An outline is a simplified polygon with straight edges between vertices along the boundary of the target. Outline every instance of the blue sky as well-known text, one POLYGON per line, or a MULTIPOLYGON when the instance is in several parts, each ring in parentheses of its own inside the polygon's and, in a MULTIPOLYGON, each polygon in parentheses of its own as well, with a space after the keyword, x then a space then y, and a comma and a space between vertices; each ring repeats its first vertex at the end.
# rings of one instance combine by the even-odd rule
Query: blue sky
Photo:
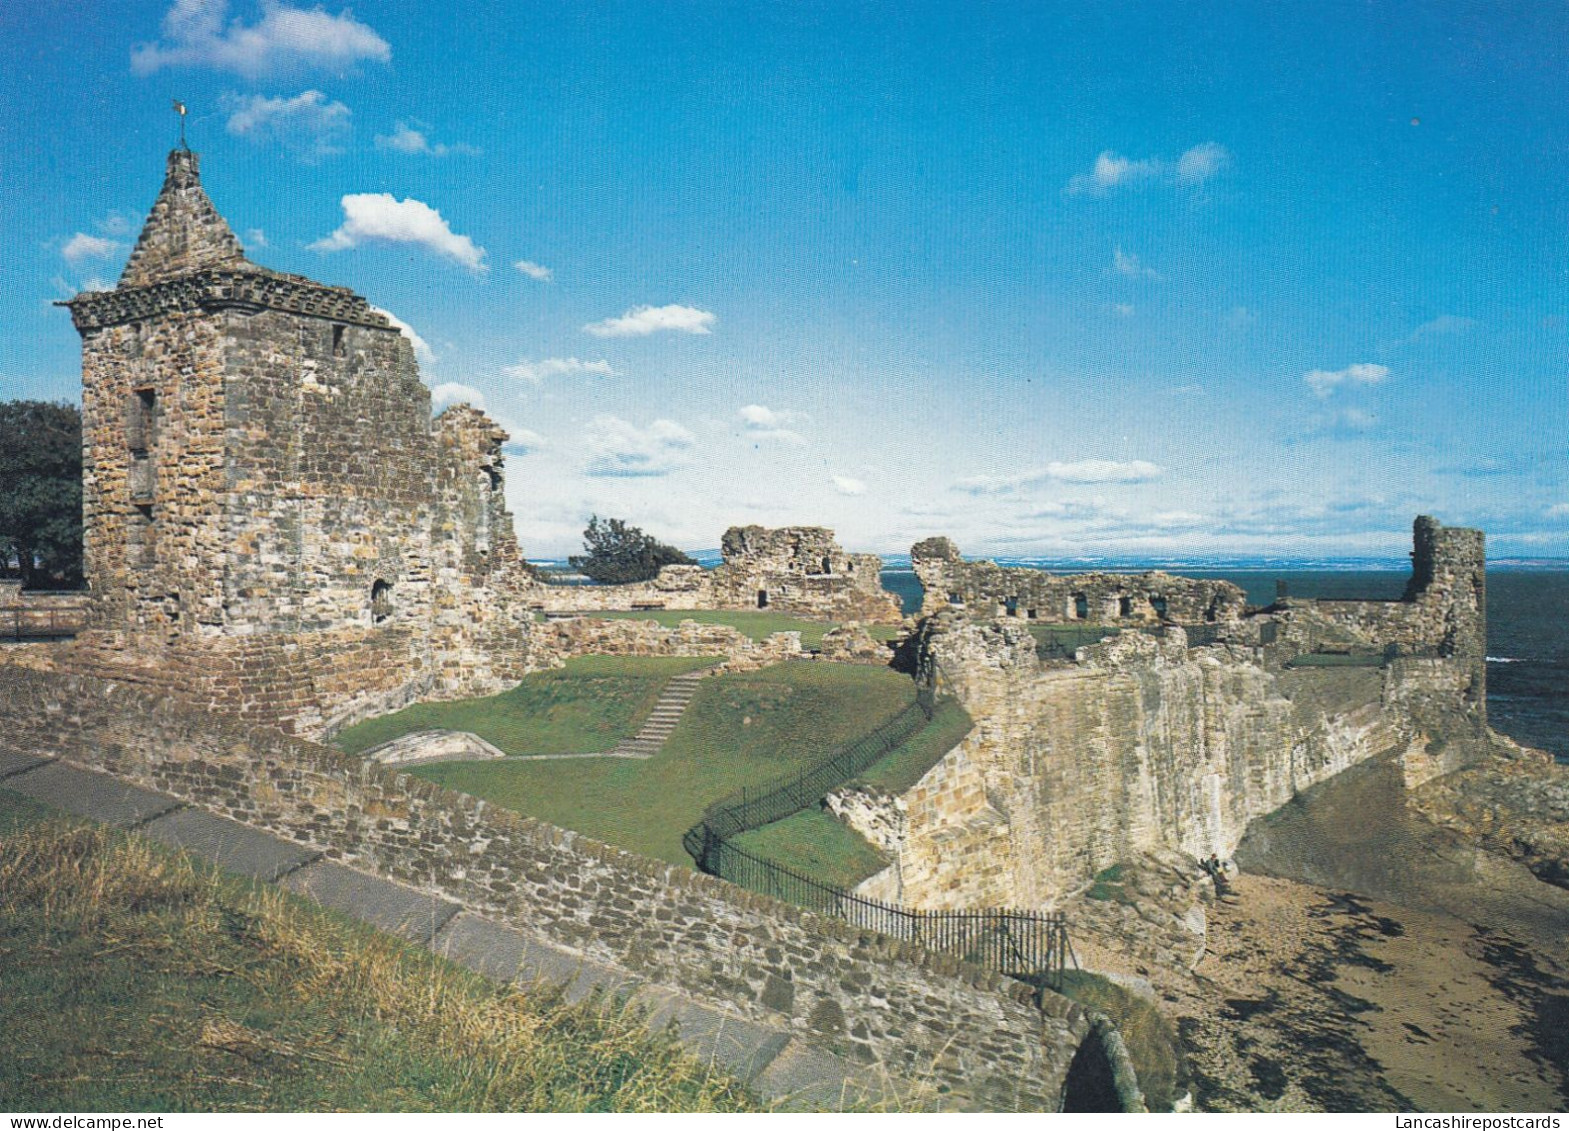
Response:
POLYGON ((159 185, 181 98, 208 191, 259 263, 357 289, 420 336, 423 373, 440 400, 475 399, 512 430, 507 489, 528 554, 571 551, 590 512, 622 516, 688 548, 712 547, 733 522, 830 524, 849 548, 889 552, 942 533, 973 554, 1401 555, 1417 512, 1487 529, 1494 555, 1569 556, 1569 14, 1562 4, 1482 5, 473 3, 466 5, 61 0, 0 8, 0 396, 77 397, 79 340, 52 300, 113 283, 159 185))

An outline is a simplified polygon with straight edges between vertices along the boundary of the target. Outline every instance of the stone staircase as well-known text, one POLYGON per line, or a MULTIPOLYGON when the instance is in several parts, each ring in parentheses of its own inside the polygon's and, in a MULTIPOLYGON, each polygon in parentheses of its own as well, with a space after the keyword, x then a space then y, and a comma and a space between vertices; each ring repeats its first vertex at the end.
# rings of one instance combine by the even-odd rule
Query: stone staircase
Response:
POLYGON ((711 667, 678 675, 672 678, 662 691, 651 713, 635 736, 621 741, 609 754, 613 756, 646 759, 658 753, 675 728, 695 693, 699 682, 718 669, 711 667))

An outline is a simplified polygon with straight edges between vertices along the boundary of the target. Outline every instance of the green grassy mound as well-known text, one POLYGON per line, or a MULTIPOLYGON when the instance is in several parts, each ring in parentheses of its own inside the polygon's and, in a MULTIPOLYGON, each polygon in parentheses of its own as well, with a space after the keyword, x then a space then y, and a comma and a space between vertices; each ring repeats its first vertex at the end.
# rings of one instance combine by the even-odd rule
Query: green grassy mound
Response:
POLYGON ((441 784, 646 855, 691 866, 680 840, 709 804, 745 786, 757 786, 822 760, 841 744, 874 729, 915 697, 912 681, 887 668, 818 662, 780 664, 754 672, 728 673, 703 680, 683 719, 660 753, 648 760, 602 759, 533 762, 437 763, 411 771, 441 784))
MULTIPOLYGON (((656 610, 652 611, 587 613, 595 618, 653 620, 665 627, 676 627, 681 621, 690 620, 705 624, 722 624, 732 626, 756 642, 775 632, 799 631, 803 647, 814 650, 820 648, 824 633, 834 624, 763 611, 679 610, 656 610)), ((898 625, 867 625, 867 631, 877 640, 893 640, 904 631, 898 625)))
POLYGON ((636 732, 671 676, 715 664, 719 657, 630 658, 594 656, 570 659, 564 668, 531 674, 511 690, 487 698, 416 704, 398 712, 365 721, 345 729, 333 741, 347 753, 358 753, 411 732, 430 729, 451 729, 475 733, 510 755, 602 753, 636 732))
POLYGON ((830 886, 848 890, 885 867, 889 861, 863 837, 823 809, 813 808, 734 837, 732 842, 742 850, 830 886))
MULTIPOLYGON (((836 887, 850 889, 887 865, 887 859, 866 839, 822 809, 812 808, 735 837, 733 842, 744 851, 836 887)), ((905 792, 945 754, 966 736, 973 725, 969 716, 955 700, 941 701, 931 721, 910 739, 865 770, 856 780, 893 795, 905 792)))
POLYGON ((552 995, 498 987, 428 954, 277 891, 219 876, 140 838, 42 817, 44 810, 0 789, 0 1024, 8 1049, 0 1059, 0 1096, 10 1111, 754 1111, 758 1103, 739 1084, 686 1056, 670 1038, 648 1036, 634 1017, 596 1002, 568 1008, 552 995))
POLYGON ((908 790, 948 752, 968 734, 973 725, 972 719, 956 699, 940 700, 928 725, 906 742, 871 766, 858 777, 860 782, 892 795, 902 794, 908 790))

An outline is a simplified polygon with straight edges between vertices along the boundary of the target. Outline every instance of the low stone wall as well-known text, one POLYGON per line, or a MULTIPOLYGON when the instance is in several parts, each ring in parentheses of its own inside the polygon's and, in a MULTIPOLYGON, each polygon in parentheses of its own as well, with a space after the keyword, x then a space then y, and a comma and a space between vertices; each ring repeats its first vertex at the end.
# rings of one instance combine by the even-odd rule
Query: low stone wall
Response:
POLYGON ((548 622, 544 629, 553 651, 564 658, 583 655, 723 657, 729 670, 747 670, 806 656, 798 632, 775 633, 758 642, 731 626, 685 620, 674 626, 662 626, 658 621, 629 618, 603 619, 592 615, 548 622))
POLYGON ((74 674, 43 674, 8 665, 0 668, 0 749, 66 758, 184 799, 192 804, 325 851, 327 855, 458 901, 472 909, 648 980, 791 1030, 804 1040, 898 1079, 926 1082, 954 1106, 995 1110, 1058 1109, 1067 1069, 1089 1026, 1080 1007, 1050 994, 1039 1011, 1025 986, 950 958, 813 915, 703 875, 624 852, 315 744, 196 712, 141 689, 74 674))

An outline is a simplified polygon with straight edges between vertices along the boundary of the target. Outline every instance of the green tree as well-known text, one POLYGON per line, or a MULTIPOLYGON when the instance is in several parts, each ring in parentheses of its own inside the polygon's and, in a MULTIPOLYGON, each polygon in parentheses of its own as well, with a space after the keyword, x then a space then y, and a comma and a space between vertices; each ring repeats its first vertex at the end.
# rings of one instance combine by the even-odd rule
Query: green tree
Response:
POLYGON ((21 577, 28 588, 73 587, 82 583, 82 444, 80 411, 71 404, 36 401, 0 402, 0 574, 21 577))
POLYGON ((639 529, 619 519, 600 520, 597 516, 592 516, 584 533, 585 555, 570 557, 570 564, 586 577, 601 584, 622 584, 652 579, 664 565, 692 565, 697 563, 680 550, 656 540, 639 529))

